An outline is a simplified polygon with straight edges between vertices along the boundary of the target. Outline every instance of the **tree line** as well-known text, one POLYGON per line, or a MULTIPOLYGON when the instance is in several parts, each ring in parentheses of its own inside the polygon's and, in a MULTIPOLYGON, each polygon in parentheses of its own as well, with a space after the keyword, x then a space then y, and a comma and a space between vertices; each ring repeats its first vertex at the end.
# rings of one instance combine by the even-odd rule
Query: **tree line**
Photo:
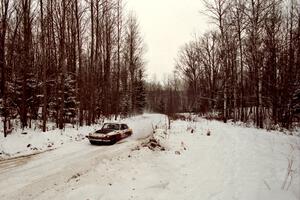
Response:
MULTIPOLYGON (((288 129, 300 112, 300 9, 299 2, 294 0, 203 0, 207 8, 203 13, 209 16, 215 26, 211 30, 187 43, 180 49, 176 64, 177 80, 184 82, 178 90, 178 84, 150 85, 155 92, 164 92, 165 96, 150 105, 151 109, 160 109, 154 106, 171 102, 176 102, 174 108, 163 107, 165 113, 186 112, 204 113, 216 111, 220 113, 219 118, 225 122, 229 119, 242 122, 253 121, 257 127, 263 128, 267 122, 274 125, 278 124, 288 129)), ((175 78, 168 78, 167 83, 175 78)))
POLYGON ((39 120, 41 129, 46 132, 48 120, 56 123, 58 128, 63 129, 66 123, 77 123, 81 126, 85 124, 90 125, 94 123, 101 117, 116 116, 142 112, 145 106, 144 65, 143 55, 145 50, 143 40, 139 28, 138 18, 132 13, 126 13, 122 0, 36 0, 0 0, 0 7, 0 113, 3 120, 4 136, 11 128, 11 120, 19 119, 22 129, 31 125, 31 120, 39 120))

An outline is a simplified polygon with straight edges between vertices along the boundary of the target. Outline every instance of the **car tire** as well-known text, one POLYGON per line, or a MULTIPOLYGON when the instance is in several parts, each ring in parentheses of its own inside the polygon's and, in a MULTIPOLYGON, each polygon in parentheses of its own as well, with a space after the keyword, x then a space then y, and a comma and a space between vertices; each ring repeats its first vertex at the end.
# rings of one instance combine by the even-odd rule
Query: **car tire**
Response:
POLYGON ((112 145, 115 144, 122 139, 121 135, 117 135, 113 138, 112 143, 112 145))

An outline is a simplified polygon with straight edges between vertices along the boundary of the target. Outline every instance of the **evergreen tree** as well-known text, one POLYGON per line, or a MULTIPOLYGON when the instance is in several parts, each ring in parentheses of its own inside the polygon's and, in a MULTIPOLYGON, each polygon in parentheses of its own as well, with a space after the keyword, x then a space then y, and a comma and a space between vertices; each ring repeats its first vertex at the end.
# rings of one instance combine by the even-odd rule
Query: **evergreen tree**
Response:
POLYGON ((66 77, 65 83, 64 94, 64 111, 65 121, 70 122, 76 117, 77 104, 76 99, 76 89, 75 91, 76 83, 75 78, 73 74, 69 73, 68 73, 66 77))
POLYGON ((136 80, 135 89, 135 108, 137 113, 139 114, 143 113, 144 108, 145 110, 146 102, 146 98, 145 83, 143 79, 142 72, 142 70, 140 70, 139 73, 139 77, 137 81, 136 80))
POLYGON ((292 104, 293 115, 299 117, 300 119, 300 89, 296 90, 296 91, 293 98, 293 106, 292 104))
POLYGON ((122 116, 125 117, 129 115, 130 111, 130 95, 126 93, 122 96, 121 103, 120 107, 122 116))
POLYGON ((165 106, 166 108, 165 103, 163 98, 161 98, 159 104, 158 109, 160 113, 164 114, 166 111, 165 106))
POLYGON ((23 77, 19 77, 15 80, 13 85, 9 88, 9 94, 11 94, 12 100, 11 104, 16 106, 18 114, 23 117, 20 117, 22 125, 23 128, 27 126, 28 124, 28 120, 34 119, 38 119, 39 100, 38 96, 39 84, 38 80, 36 78, 33 73, 28 73, 25 81, 25 85, 24 82, 23 77), (25 99, 25 103, 23 103, 23 99, 25 99), (25 105, 23 108, 23 111, 21 107, 25 105), (22 115, 22 112, 26 113, 22 115))

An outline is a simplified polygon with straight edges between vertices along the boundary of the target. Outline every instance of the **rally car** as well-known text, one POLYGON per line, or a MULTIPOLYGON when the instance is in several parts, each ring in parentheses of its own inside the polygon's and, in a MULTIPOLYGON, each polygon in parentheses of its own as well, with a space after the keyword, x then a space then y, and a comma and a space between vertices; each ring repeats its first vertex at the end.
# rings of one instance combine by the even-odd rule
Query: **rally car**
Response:
POLYGON ((132 135, 132 129, 129 128, 128 125, 119 123, 105 123, 101 129, 93 133, 90 133, 87 137, 89 140, 91 144, 106 144, 110 145, 114 144, 119 141, 132 135))

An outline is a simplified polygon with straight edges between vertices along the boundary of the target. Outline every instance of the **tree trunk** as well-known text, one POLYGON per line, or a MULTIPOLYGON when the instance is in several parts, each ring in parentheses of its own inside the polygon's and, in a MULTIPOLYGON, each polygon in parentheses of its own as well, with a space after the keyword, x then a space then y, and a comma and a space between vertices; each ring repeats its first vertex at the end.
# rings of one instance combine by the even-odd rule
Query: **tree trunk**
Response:
POLYGON ((42 112, 43 126, 42 128, 43 132, 46 132, 47 116, 47 98, 48 100, 47 93, 47 66, 45 51, 45 28, 43 10, 43 0, 40 0, 40 4, 41 20, 41 43, 42 59, 41 64, 43 72, 43 108, 42 112))
POLYGON ((64 114, 65 102, 64 94, 65 88, 64 90, 65 84, 65 75, 66 65, 65 44, 65 39, 66 19, 66 9, 67 9, 66 5, 66 1, 63 1, 61 2, 62 6, 61 10, 62 16, 61 15, 60 34, 60 41, 59 60, 60 66, 59 66, 61 70, 60 79, 60 100, 59 119, 59 129, 63 129, 64 127, 64 122, 65 124, 64 118, 65 112, 64 114))
POLYGON ((4 116, 3 125, 4 130, 3 128, 4 137, 7 137, 7 119, 8 111, 6 107, 6 103, 7 99, 6 94, 6 69, 5 50, 5 46, 7 27, 7 18, 8 12, 9 0, 5 0, 7 1, 2 1, 1 6, 2 4, 1 17, 1 21, 0 40, 0 68, 1 72, 0 91, 0 98, 2 98, 3 104, 3 118, 4 116))
POLYGON ((82 126, 83 126, 83 90, 82 75, 83 77, 82 70, 82 53, 81 36, 81 30, 80 21, 78 4, 78 0, 75 0, 75 16, 76 20, 77 40, 78 61, 78 72, 77 79, 78 95, 77 99, 79 100, 79 125, 82 126))

